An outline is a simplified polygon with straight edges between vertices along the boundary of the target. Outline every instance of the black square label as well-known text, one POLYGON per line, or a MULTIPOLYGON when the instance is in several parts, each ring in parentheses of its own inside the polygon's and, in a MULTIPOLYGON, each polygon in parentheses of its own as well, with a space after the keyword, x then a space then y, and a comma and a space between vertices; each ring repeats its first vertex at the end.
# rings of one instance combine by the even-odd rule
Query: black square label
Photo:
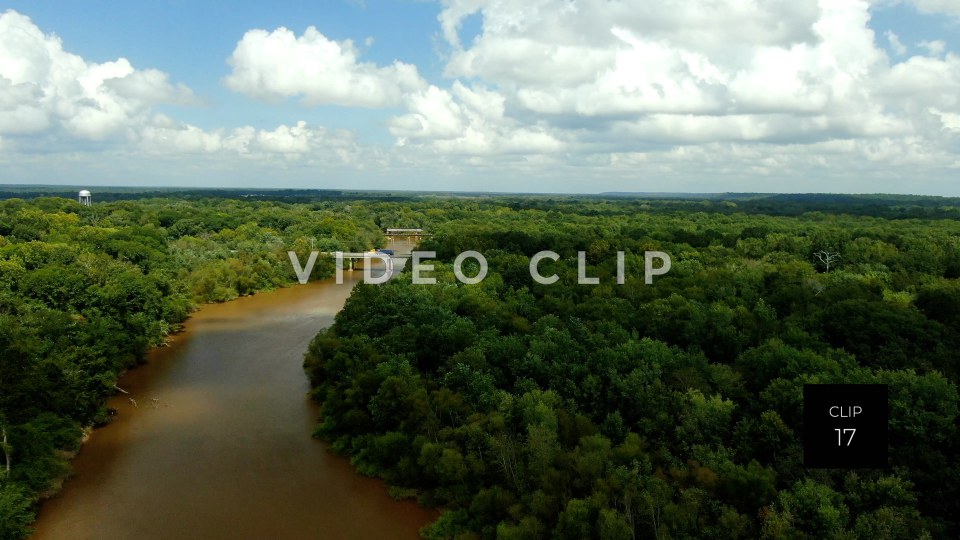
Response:
POLYGON ((804 466, 810 468, 887 468, 888 390, 885 384, 805 384, 804 389, 804 434, 804 466))

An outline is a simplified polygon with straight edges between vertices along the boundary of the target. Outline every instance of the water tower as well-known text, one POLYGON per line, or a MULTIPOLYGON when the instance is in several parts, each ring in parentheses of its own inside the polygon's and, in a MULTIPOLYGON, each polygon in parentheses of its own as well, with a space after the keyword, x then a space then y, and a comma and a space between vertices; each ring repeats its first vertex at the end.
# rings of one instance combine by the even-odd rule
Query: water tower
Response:
POLYGON ((92 203, 92 196, 90 191, 86 190, 81 190, 78 195, 78 202, 85 206, 90 206, 92 203))

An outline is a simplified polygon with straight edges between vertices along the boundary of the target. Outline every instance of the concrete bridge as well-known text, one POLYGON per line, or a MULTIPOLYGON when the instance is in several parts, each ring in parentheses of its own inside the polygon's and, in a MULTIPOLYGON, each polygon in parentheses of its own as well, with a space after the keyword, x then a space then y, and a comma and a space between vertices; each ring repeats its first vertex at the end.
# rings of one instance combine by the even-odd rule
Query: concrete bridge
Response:
POLYGON ((385 235, 390 242, 389 248, 399 251, 405 251, 409 254, 416 246, 422 238, 432 237, 432 233, 426 233, 420 228, 385 228, 385 235))
MULTIPOLYGON (((342 252, 345 270, 355 270, 357 261, 363 261, 368 258, 373 261, 382 261, 383 256, 389 257, 394 273, 401 272, 410 258, 412 250, 416 247, 419 239, 434 236, 430 233, 426 233, 420 228, 385 228, 385 236, 390 240, 387 249, 393 253, 385 253, 381 251, 357 252, 342 252)), ((332 258, 336 258, 336 252, 322 252, 321 254, 332 258)))
POLYGON ((423 229, 419 228, 385 228, 385 236, 389 237, 413 237, 420 238, 433 236, 433 234, 423 232, 423 229))
MULTIPOLYGON (((356 261, 364 261, 368 259, 372 261, 382 261, 385 256, 389 261, 394 273, 396 273, 402 270, 411 256, 409 251, 403 253, 399 253, 395 251, 392 255, 377 251, 369 252, 342 252, 342 257, 345 263, 344 269, 352 271, 355 270, 355 265, 356 261)), ((336 258, 337 252, 322 252, 321 254, 332 258, 336 258)))

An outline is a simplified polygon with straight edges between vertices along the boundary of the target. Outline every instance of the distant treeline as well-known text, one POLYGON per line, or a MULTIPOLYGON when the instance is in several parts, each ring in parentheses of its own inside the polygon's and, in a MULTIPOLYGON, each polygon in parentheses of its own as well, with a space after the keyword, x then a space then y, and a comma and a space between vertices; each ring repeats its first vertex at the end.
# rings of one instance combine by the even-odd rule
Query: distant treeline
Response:
MULTIPOLYGON (((121 190, 106 188, 102 191, 93 189, 95 202, 109 202, 127 200, 139 200, 157 198, 168 198, 190 200, 221 199, 233 199, 263 201, 274 201, 290 203, 304 203, 328 200, 411 200, 412 196, 400 194, 349 192, 333 190, 293 189, 203 189, 140 189, 132 188, 121 190)), ((43 197, 53 197, 77 199, 78 189, 59 189, 49 188, 41 190, 26 187, 18 190, 0 190, 0 200, 15 199, 31 199, 43 197)))
MULTIPOLYGON (((960 198, 902 195, 789 194, 743 194, 690 195, 670 194, 654 197, 649 194, 605 194, 593 197, 580 196, 580 200, 587 202, 608 201, 621 203, 628 206, 611 206, 605 210, 613 215, 623 212, 625 208, 633 208, 639 211, 662 213, 676 211, 706 212, 728 214, 747 214, 781 216, 802 216, 806 214, 839 214, 880 217, 887 219, 960 219, 960 198)), ((519 198, 510 205, 519 209, 554 210, 557 203, 568 202, 572 197, 543 197, 519 198)), ((578 209, 570 208, 575 214, 578 209)))
MULTIPOLYGON (((785 216, 797 216, 814 212, 880 217, 891 219, 960 219, 960 198, 931 196, 878 194, 874 195, 733 193, 700 194, 664 193, 603 193, 595 195, 521 194, 516 195, 475 192, 360 191, 346 190, 221 188, 188 189, 184 188, 164 188, 104 187, 94 190, 94 200, 98 202, 167 198, 191 200, 232 199, 294 203, 308 203, 320 201, 360 201, 410 203, 437 200, 476 200, 525 209, 553 209, 557 203, 611 201, 639 207, 655 205, 653 211, 692 210, 725 213, 744 213, 785 216)), ((75 199, 80 188, 48 186, 13 186, 0 190, 0 199, 52 197, 75 199)), ((619 206, 617 212, 629 207, 619 206)))

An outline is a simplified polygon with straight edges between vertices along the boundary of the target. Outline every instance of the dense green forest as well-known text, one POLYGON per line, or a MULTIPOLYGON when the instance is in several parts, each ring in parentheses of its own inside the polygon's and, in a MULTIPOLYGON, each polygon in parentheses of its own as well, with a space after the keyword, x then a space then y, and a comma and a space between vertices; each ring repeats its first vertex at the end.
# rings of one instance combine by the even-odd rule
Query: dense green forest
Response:
MULTIPOLYGON (((104 399, 114 392, 118 374, 140 362, 149 346, 160 345, 198 303, 224 300, 296 282, 286 250, 332 249, 364 250, 384 242, 374 213, 367 209, 340 203, 293 204, 219 199, 154 199, 101 203, 86 207, 62 198, 40 198, 29 201, 14 199, 0 202, 0 540, 16 539, 28 534, 38 498, 55 491, 69 470, 68 458, 78 449, 84 428, 108 421, 104 399)), ((331 263, 320 263, 315 270, 315 278, 331 275, 331 263)))
POLYGON ((423 530, 425 538, 576 539, 694 538, 879 539, 956 538, 960 533, 960 435, 957 428, 960 334, 960 231, 956 206, 934 200, 792 197, 751 200, 577 200, 541 197, 524 199, 427 201, 401 206, 403 217, 436 233, 422 248, 436 251, 436 285, 414 285, 406 274, 384 285, 358 285, 332 327, 318 334, 304 361, 323 415, 317 434, 329 440, 364 473, 384 477, 397 497, 409 496, 444 509, 440 519, 423 530), (889 386, 889 469, 804 469, 802 465, 802 392, 804 383, 882 383, 889 386), (450 262, 463 250, 479 250, 489 262, 489 275, 478 285, 463 285, 453 278, 450 262), (673 257, 673 269, 649 286, 643 282, 643 252, 661 250, 673 257), (544 264, 542 274, 558 273, 556 285, 538 285, 528 275, 529 256, 546 248, 562 255, 560 262, 544 264), (601 277, 599 285, 577 285, 577 251, 586 251, 588 275, 601 277), (626 251, 627 283, 615 284, 617 250, 626 251))
MULTIPOLYGON (((436 235, 421 247, 436 252, 435 286, 413 285, 405 274, 384 285, 359 285, 334 324, 311 343, 305 365, 323 414, 318 433, 351 458, 361 472, 386 478, 394 495, 443 508, 440 519, 422 531, 426 538, 954 538, 960 534, 960 434, 957 429, 960 332, 960 203, 938 198, 752 195, 681 198, 527 196, 515 197, 289 192, 133 192, 99 195, 93 207, 51 196, 0 202, 0 539, 25 537, 40 498, 57 490, 86 429, 109 420, 104 404, 122 371, 136 365, 201 303, 224 300, 296 282, 286 251, 364 250, 384 245, 383 227, 425 227, 436 235), (886 469, 804 469, 802 462, 802 388, 812 382, 885 383, 890 387, 890 467, 886 469), (478 285, 462 285, 452 275, 452 258, 464 250, 478 250, 489 260, 489 275, 478 285), (645 250, 665 251, 674 259, 671 271, 648 286, 642 281, 645 250), (537 285, 528 273, 530 255, 549 248, 562 259, 541 264, 542 273, 561 276, 556 285, 537 285), (577 285, 577 251, 584 251, 597 285, 577 285), (615 283, 616 251, 626 251, 626 284, 615 283)), ((332 263, 321 258, 313 278, 330 276, 332 263)))

